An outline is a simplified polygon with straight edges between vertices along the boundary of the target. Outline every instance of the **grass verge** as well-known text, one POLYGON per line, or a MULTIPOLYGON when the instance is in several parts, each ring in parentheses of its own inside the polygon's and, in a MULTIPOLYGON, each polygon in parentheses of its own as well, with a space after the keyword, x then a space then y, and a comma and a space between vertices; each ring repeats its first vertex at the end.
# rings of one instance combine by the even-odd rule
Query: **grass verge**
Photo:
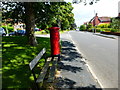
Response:
MULTIPOLYGON (((49 34, 49 31, 48 33, 44 31, 46 30, 41 30, 43 31, 37 31, 36 30, 35 35, 38 35, 49 34)), ((68 31, 70 30, 61 30, 58 32, 63 33, 68 31)))
MULTIPOLYGON (((36 47, 31 46, 27 45, 27 38, 24 36, 13 36, 11 37, 3 37, 2 40, 2 87, 5 88, 33 88, 34 86, 34 80, 32 74, 31 76, 31 71, 29 69, 29 65, 28 65, 31 60, 41 51, 44 46, 47 50, 47 54, 49 57, 50 53, 50 43, 49 38, 42 38, 44 37, 37 38, 38 44, 36 47)), ((41 59, 39 65, 38 65, 39 67, 37 68, 41 69, 44 64, 44 59, 41 59)))

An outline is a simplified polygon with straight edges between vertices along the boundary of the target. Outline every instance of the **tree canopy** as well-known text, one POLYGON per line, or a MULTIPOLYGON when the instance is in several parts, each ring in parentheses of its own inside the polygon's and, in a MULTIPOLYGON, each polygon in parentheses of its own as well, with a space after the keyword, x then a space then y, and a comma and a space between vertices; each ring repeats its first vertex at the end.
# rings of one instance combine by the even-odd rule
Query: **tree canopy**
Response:
MULTIPOLYGON (((71 24, 74 24, 74 17, 73 19, 74 14, 72 12, 73 8, 71 4, 72 3, 60 2, 51 2, 50 5, 46 4, 43 2, 32 2, 34 11, 35 19, 35 24, 36 24, 43 29, 47 28, 47 27, 51 26, 52 23, 57 23, 59 27, 60 25, 61 29, 69 29, 67 28, 72 27, 71 24)), ((18 22, 20 21, 25 22, 25 3, 23 2, 3 2, 2 6, 3 8, 3 20, 9 18, 13 19, 13 23, 18 22)))
POLYGON ((71 4, 72 3, 60 2, 51 2, 49 6, 49 4, 45 4, 45 2, 2 2, 2 10, 3 8, 2 16, 3 16, 2 20, 4 21, 4 20, 9 18, 12 19, 12 23, 22 22, 26 24, 26 28, 28 39, 30 43, 30 45, 35 45, 34 31, 35 23, 39 28, 43 29, 46 29, 52 26, 53 23, 58 24, 58 26, 62 29, 66 29, 73 28, 74 20, 74 14, 72 12, 73 8, 71 4))
MULTIPOLYGON (((62 30, 66 29, 75 28, 76 26, 74 18, 74 14, 72 12, 73 8, 71 4, 72 3, 60 2, 50 2, 50 4, 45 4, 45 2, 2 2, 2 4, 1 6, 3 10, 2 15, 2 21, 9 18, 12 19, 12 23, 21 22, 25 23, 26 24, 26 28, 28 40, 30 45, 36 45, 36 40, 34 36, 34 31, 35 23, 38 27, 39 25, 39 28, 44 29, 51 27, 53 23, 59 24, 58 25, 62 30)), ((95 2, 93 1, 100 1, 98 0, 90 0, 89 4, 91 5, 95 2)), ((83 0, 73 0, 73 3, 78 3, 82 1, 83 0)), ((85 5, 87 3, 86 0, 84 0, 85 5)))

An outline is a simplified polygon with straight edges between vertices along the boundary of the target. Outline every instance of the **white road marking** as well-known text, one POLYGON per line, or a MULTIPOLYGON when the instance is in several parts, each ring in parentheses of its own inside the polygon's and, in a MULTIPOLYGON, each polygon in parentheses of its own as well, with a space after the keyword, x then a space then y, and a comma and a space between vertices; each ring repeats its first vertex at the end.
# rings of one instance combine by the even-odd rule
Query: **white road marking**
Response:
POLYGON ((77 45, 73 40, 70 34, 69 35, 69 31, 68 34, 70 38, 74 45, 75 43, 76 47, 75 47, 77 51, 81 54, 82 58, 81 60, 85 62, 87 67, 88 67, 89 70, 92 75, 95 79, 96 81, 97 79, 97 81, 102 89, 103 88, 104 88, 102 84, 97 77, 93 71, 88 64, 83 56, 85 56, 81 53, 83 52, 79 52, 81 51, 77 48, 77 45))

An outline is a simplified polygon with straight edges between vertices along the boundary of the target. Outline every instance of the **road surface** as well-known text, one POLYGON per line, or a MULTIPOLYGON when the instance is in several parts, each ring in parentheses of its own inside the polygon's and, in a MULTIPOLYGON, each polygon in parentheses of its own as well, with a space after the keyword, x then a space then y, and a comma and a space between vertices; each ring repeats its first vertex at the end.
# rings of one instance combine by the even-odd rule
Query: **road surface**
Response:
POLYGON ((78 48, 82 53, 91 69, 94 73, 97 78, 104 88, 118 88, 118 39, 116 39, 108 38, 96 35, 95 35, 92 33, 86 32, 74 31, 70 31, 69 33, 72 39, 76 44, 78 48))

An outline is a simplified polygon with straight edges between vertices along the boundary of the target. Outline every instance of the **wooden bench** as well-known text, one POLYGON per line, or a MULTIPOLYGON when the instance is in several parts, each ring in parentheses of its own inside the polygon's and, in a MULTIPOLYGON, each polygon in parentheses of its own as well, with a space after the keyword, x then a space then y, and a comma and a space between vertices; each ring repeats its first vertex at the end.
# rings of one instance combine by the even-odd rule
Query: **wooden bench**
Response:
POLYGON ((34 70, 34 68, 38 65, 38 61, 44 56, 45 56, 46 50, 44 47, 40 52, 29 64, 30 69, 32 72, 36 86, 37 89, 39 90, 39 88, 41 88, 43 83, 47 73, 48 75, 47 82, 50 83, 52 83, 53 82, 55 78, 55 74, 57 69, 57 62, 59 59, 59 57, 51 57, 45 58, 45 63, 38 77, 36 77, 34 70))

